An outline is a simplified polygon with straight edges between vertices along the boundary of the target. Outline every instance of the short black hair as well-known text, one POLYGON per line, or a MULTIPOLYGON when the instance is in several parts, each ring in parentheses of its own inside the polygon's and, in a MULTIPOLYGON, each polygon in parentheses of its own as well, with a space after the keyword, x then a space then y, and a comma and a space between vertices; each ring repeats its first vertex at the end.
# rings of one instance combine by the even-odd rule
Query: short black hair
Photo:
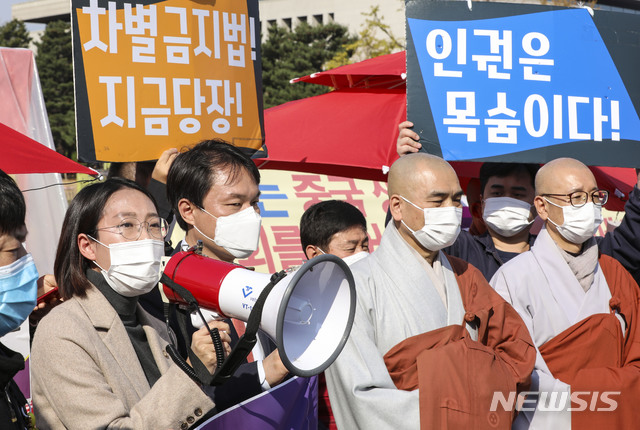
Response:
POLYGON ((300 220, 300 238, 304 253, 308 245, 314 245, 326 250, 331 239, 335 234, 346 230, 355 226, 361 226, 366 233, 367 228, 365 216, 356 207, 345 201, 332 200, 317 203, 309 207, 303 214, 300 220))
POLYGON ((530 176, 531 184, 535 189, 535 176, 540 168, 540 164, 526 163, 510 163, 486 162, 481 165, 479 177, 481 184, 481 194, 484 195, 485 188, 488 182, 491 177, 497 177, 504 178, 504 177, 516 174, 525 173, 530 176))
POLYGON ((0 234, 11 234, 25 225, 26 207, 24 196, 13 179, 7 174, 0 169, 0 234))
POLYGON ((122 189, 129 188, 139 191, 148 197, 153 203, 157 211, 157 204, 153 197, 147 190, 131 180, 115 177, 102 182, 96 183, 83 188, 75 197, 70 204, 65 216, 58 244, 54 266, 54 273, 62 299, 68 299, 74 296, 83 297, 90 285, 85 273, 92 263, 82 255, 78 246, 78 235, 82 233, 95 237, 97 225, 103 215, 105 206, 110 197, 116 192, 122 189))
POLYGON ((229 181, 233 181, 241 169, 245 169, 255 181, 258 186, 260 182, 260 174, 254 162, 240 149, 221 139, 201 141, 192 148, 179 153, 171 165, 167 179, 167 196, 179 225, 183 230, 187 231, 187 224, 182 218, 178 209, 178 204, 181 199, 185 198, 198 207, 202 207, 204 198, 214 184, 219 172, 224 171, 229 171, 229 181))
POLYGON ((135 174, 136 162, 112 162, 109 166, 107 173, 107 179, 116 178, 116 177, 125 178, 133 180, 135 178, 135 174))

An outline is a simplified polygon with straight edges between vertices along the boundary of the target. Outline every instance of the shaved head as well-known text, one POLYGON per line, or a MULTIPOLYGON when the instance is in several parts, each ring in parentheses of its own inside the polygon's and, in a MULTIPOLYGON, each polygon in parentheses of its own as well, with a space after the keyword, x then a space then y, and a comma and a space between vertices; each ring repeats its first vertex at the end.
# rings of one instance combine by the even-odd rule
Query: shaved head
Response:
POLYGON ((414 232, 423 228, 427 222, 425 208, 436 208, 461 207, 461 200, 463 193, 454 169, 442 158, 424 153, 419 152, 402 156, 391 167, 388 181, 389 207, 395 226, 400 234, 407 243, 431 264, 438 252, 425 248, 415 236, 414 232))
POLYGON ((570 193, 578 190, 580 184, 589 188, 592 188, 583 182, 592 182, 595 184, 595 178, 589 168, 584 164, 576 159, 568 158, 559 158, 549 162, 539 169, 535 179, 535 183, 536 195, 559 193, 570 193))
POLYGON ((452 167, 442 158, 421 152, 404 155, 390 167, 388 182, 388 190, 389 196, 396 194, 410 198, 417 195, 415 193, 423 193, 433 191, 434 179, 438 177, 444 178, 448 178, 456 183, 458 188, 460 187, 456 174, 452 167))
POLYGON ((578 192, 587 194, 587 202, 593 203, 593 193, 598 190, 595 178, 590 169, 580 161, 570 158, 560 158, 551 161, 541 168, 535 178, 536 196, 534 202, 539 216, 544 222, 549 235, 559 247, 570 253, 581 253, 582 243, 573 238, 565 237, 558 226, 564 226, 565 220, 565 209, 572 205, 572 195, 578 192))

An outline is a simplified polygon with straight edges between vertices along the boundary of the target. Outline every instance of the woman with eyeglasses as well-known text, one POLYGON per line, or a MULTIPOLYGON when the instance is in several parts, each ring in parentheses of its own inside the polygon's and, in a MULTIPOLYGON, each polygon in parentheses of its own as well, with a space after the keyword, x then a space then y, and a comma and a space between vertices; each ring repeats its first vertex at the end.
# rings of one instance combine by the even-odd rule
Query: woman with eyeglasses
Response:
MULTIPOLYGON (((151 290, 159 280, 160 260, 163 255, 163 240, 168 231, 165 220, 159 217, 155 202, 146 190, 130 180, 116 178, 84 188, 72 201, 65 217, 56 257, 54 271, 64 303, 53 310, 40 323, 33 342, 31 356, 32 388, 37 428, 42 429, 85 429, 108 428, 146 429, 188 428, 214 407, 214 402, 187 374, 172 362, 165 350, 169 339, 165 324, 145 312, 138 304, 138 296, 151 290)), ((212 373, 216 367, 216 356, 210 336, 205 327, 193 335, 191 348, 212 373)), ((218 328, 226 350, 230 341, 226 324, 214 321, 210 326, 218 328)))

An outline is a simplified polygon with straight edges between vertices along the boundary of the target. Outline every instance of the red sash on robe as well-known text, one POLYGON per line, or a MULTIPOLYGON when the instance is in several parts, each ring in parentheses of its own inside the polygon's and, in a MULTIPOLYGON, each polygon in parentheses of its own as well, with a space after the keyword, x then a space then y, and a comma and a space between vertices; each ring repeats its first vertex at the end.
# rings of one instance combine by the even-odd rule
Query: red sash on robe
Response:
POLYGON ((639 297, 637 285, 629 273, 614 259, 602 254, 598 260, 612 295, 610 302, 611 313, 593 315, 575 324, 542 345, 539 349, 554 377, 570 385, 572 394, 587 392, 579 395, 580 400, 588 402, 586 406, 581 402, 572 402, 572 407, 576 409, 586 408, 584 411, 572 410, 572 428, 577 430, 602 429, 627 429, 640 428, 640 337, 638 314, 639 297), (613 310, 619 311, 626 323, 625 335, 613 310), (603 401, 601 394, 603 392, 620 392, 620 395, 607 395, 608 401, 603 401), (612 409, 611 399, 618 404, 614 411, 596 409, 612 409))
POLYGON ((478 341, 473 341, 463 325, 448 326, 409 338, 392 348, 384 357, 389 372, 397 388, 407 390, 419 388, 420 416, 421 429, 510 429, 514 416, 514 411, 504 411, 500 406, 493 413, 490 408, 494 392, 501 392, 506 399, 513 390, 519 392, 528 388, 535 361, 535 348, 526 327, 515 310, 496 293, 477 269, 462 260, 447 256, 456 277, 466 312, 464 321, 474 321, 478 328, 478 341))

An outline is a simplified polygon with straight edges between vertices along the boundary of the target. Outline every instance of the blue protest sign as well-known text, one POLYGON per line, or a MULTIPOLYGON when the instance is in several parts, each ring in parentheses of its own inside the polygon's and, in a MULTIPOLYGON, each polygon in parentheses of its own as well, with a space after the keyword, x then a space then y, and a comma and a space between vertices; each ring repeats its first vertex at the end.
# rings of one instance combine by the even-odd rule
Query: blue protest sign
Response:
MULTIPOLYGON (((609 53, 613 41, 602 38, 597 17, 607 14, 626 15, 621 13, 595 11, 595 19, 587 9, 570 9, 514 4, 473 4, 473 10, 468 10, 465 2, 423 2, 418 8, 407 5, 408 51, 407 57, 408 77, 408 119, 413 121, 427 151, 451 160, 544 162, 559 156, 576 156, 589 164, 627 166, 640 165, 640 157, 629 156, 640 148, 640 121, 634 103, 638 103, 638 94, 630 94, 619 69, 632 66, 617 50, 617 60, 609 53)), ((606 28, 610 23, 606 20, 600 27, 606 28)))

